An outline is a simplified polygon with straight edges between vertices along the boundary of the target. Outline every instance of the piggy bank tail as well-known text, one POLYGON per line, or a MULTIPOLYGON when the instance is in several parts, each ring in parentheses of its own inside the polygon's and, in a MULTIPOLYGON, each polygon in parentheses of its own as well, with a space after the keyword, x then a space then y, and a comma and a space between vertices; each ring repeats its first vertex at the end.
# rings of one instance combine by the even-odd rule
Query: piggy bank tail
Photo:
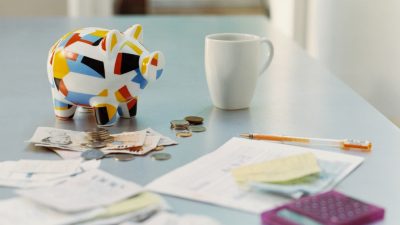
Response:
POLYGON ((141 57, 139 63, 140 67, 140 71, 145 79, 149 81, 152 81, 158 79, 162 74, 165 64, 165 59, 163 53, 159 51, 156 51, 141 57))

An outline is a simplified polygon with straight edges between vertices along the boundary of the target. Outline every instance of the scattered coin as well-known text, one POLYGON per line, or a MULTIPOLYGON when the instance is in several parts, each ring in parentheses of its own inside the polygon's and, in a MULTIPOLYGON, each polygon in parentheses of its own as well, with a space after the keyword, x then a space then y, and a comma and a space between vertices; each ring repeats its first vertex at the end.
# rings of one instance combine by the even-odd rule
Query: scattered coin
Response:
POLYGON ((113 158, 118 161, 130 161, 134 159, 135 157, 134 155, 130 154, 115 154, 113 158))
POLYGON ((173 120, 170 122, 171 126, 172 129, 181 130, 186 130, 188 128, 189 124, 189 122, 185 120, 173 120))
POLYGON ((85 143, 85 147, 86 146, 90 148, 101 148, 106 146, 106 143, 105 142, 97 141, 92 141, 94 142, 85 143))
POLYGON ((153 150, 158 151, 162 151, 164 148, 164 146, 160 145, 158 146, 153 150))
POLYGON ((111 153, 107 154, 103 157, 106 158, 113 158, 117 155, 119 154, 117 153, 111 153))
POLYGON ((171 155, 167 153, 155 153, 151 155, 152 158, 158 161, 170 160, 169 159, 171 158, 171 155))
POLYGON ((192 132, 202 132, 206 131, 206 128, 204 126, 198 125, 196 126, 189 126, 189 130, 192 132))
POLYGON ((94 149, 90 149, 92 150, 89 150, 82 152, 81 156, 85 159, 88 160, 96 159, 100 159, 104 157, 104 153, 102 151, 94 149))
POLYGON ((177 132, 176 135, 178 137, 191 137, 192 135, 193 134, 189 131, 184 131, 180 132, 177 132))
POLYGON ((186 116, 184 119, 189 122, 189 123, 194 125, 198 125, 202 124, 204 119, 202 117, 196 116, 186 116))

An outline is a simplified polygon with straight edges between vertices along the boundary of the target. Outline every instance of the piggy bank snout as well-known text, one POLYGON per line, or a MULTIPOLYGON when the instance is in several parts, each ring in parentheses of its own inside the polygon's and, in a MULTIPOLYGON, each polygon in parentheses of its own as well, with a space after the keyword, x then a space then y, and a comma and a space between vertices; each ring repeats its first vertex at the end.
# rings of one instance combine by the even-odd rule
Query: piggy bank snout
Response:
POLYGON ((165 59, 163 53, 159 51, 155 51, 147 55, 142 55, 140 58, 139 63, 140 67, 140 71, 145 79, 148 80, 155 80, 159 78, 162 74, 165 63, 165 59))

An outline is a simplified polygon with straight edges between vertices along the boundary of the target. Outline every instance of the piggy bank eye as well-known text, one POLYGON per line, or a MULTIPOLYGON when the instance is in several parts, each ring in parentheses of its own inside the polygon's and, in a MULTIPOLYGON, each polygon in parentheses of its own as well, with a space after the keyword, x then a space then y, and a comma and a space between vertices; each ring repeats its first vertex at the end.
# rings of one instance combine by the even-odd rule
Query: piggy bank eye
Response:
POLYGON ((119 52, 116 58, 114 70, 114 74, 120 75, 123 74, 127 73, 131 71, 136 70, 139 68, 139 60, 140 56, 133 54, 119 52))

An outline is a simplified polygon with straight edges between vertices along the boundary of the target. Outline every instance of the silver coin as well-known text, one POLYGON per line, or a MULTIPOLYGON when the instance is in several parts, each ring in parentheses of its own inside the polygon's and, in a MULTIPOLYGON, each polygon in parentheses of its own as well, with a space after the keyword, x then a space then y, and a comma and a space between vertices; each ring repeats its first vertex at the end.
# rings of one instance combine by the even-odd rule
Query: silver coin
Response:
POLYGON ((202 132, 206 131, 206 128, 203 126, 199 126, 199 125, 197 126, 189 126, 189 130, 193 132, 202 132))
POLYGON ((169 153, 165 153, 161 152, 162 153, 155 153, 151 155, 152 158, 158 161, 161 161, 168 160, 172 157, 171 156, 169 153))
POLYGON ((101 148, 106 146, 106 143, 102 141, 92 141, 94 142, 90 142, 85 145, 92 148, 101 148))
POLYGON ((135 157, 134 155, 130 154, 115 154, 113 158, 118 161, 130 161, 134 159, 135 157))
POLYGON ((172 129, 181 130, 186 130, 188 128, 189 124, 189 122, 185 120, 173 120, 170 122, 171 126, 172 129))
POLYGON ((84 159, 89 160, 96 159, 100 159, 104 157, 104 153, 102 151, 94 149, 92 149, 90 150, 84 151, 81 155, 84 159))

